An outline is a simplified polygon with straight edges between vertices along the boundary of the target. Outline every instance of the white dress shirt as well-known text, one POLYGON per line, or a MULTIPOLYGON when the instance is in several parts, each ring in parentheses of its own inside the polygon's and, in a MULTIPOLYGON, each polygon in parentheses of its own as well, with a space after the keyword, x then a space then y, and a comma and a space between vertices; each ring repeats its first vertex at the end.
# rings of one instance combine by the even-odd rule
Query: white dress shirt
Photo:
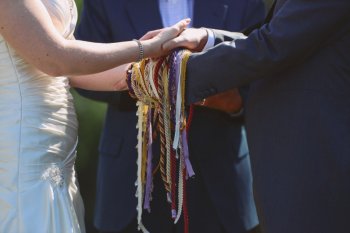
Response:
MULTIPOLYGON (((191 20, 193 16, 193 12, 194 0, 158 0, 159 4, 160 13, 162 18, 162 22, 164 27, 167 27, 172 25, 183 19, 187 18, 191 18, 191 20)), ((206 44, 203 50, 206 50, 214 46, 215 38, 213 33, 211 30, 207 29, 208 35, 208 39, 206 44)), ((192 20, 190 26, 188 27, 192 26, 192 20)))
POLYGON ((160 13, 162 18, 162 22, 164 27, 167 27, 172 25, 183 19, 188 18, 192 18, 193 16, 193 4, 194 0, 158 0, 159 4, 160 13))

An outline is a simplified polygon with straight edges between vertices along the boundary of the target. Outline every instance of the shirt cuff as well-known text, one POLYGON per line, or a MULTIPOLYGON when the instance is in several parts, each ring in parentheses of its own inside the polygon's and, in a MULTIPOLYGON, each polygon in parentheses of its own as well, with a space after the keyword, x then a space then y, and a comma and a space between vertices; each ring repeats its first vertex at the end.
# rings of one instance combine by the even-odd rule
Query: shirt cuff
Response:
POLYGON ((213 31, 209 29, 205 28, 203 28, 207 31, 208 37, 207 42, 203 49, 203 51, 207 50, 213 47, 214 47, 215 41, 215 37, 213 31))

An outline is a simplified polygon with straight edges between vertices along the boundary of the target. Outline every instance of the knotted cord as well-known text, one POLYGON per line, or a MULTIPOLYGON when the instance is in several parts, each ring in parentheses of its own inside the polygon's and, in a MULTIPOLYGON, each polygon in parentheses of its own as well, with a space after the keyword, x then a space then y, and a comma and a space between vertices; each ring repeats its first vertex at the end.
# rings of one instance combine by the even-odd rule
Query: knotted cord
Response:
POLYGON ((153 175, 152 168, 152 153, 153 131, 158 130, 160 141, 160 157, 159 168, 164 186, 167 193, 167 199, 170 204, 171 215, 175 223, 177 223, 183 212, 184 216, 184 232, 189 232, 188 213, 186 204, 187 200, 186 195, 186 178, 194 176, 194 173, 189 158, 186 128, 188 129, 187 119, 188 117, 184 102, 185 94, 185 76, 187 62, 191 52, 187 50, 177 50, 172 52, 169 56, 154 60, 150 59, 144 59, 139 62, 132 64, 127 74, 127 80, 130 95, 137 99, 138 112, 137 110, 138 121, 137 125, 138 131, 138 143, 137 147, 138 155, 137 163, 138 167, 137 174, 137 191, 136 195, 138 199, 137 209, 138 213, 137 218, 139 227, 144 233, 148 232, 142 223, 142 214, 143 208, 150 211, 150 205, 152 188, 153 184, 152 179, 153 175))

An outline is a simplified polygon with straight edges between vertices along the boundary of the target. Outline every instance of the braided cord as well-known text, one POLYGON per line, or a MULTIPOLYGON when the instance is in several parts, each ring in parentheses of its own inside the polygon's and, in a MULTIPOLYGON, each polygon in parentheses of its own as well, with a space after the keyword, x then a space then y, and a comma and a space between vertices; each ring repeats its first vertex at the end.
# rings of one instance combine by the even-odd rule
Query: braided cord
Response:
POLYGON ((186 128, 188 130, 194 110, 191 108, 188 125, 186 125, 187 114, 185 107, 185 78, 187 62, 191 53, 187 50, 177 50, 167 57, 161 58, 157 60, 145 59, 137 63, 132 64, 127 74, 127 81, 130 95, 138 100, 137 122, 138 133, 137 137, 138 141, 137 148, 138 154, 137 163, 138 167, 137 174, 137 191, 136 195, 138 200, 137 210, 138 210, 137 220, 139 229, 145 233, 149 231, 142 224, 142 206, 144 201, 144 208, 150 210, 152 177, 159 168, 162 181, 167 194, 167 198, 171 205, 171 215, 176 224, 183 213, 184 220, 184 232, 188 233, 189 225, 186 188, 186 180, 188 176, 194 175, 188 156, 188 150, 186 128), (152 172, 152 141, 157 132, 159 133, 160 143, 160 150, 159 163, 152 172))

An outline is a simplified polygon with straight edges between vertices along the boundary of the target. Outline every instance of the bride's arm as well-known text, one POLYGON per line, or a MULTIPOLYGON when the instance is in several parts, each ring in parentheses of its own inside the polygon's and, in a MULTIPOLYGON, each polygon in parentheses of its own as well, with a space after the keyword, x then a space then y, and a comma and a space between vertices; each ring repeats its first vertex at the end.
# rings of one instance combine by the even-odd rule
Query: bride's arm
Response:
MULTIPOLYGON (((41 0, 0 0, 0 33, 11 46, 28 62, 44 72, 53 76, 68 76, 83 75, 97 73, 110 69, 123 64, 135 61, 139 58, 139 48, 137 43, 133 41, 106 44, 87 42, 75 40, 67 40, 56 30, 46 9, 41 0)), ((172 27, 165 30, 157 36, 148 40, 142 41, 144 48, 144 53, 146 57, 153 57, 163 55, 166 51, 162 50, 162 44, 169 39, 178 35, 187 25, 189 21, 183 20, 172 27)))
POLYGON ((130 64, 125 64, 106 71, 95 74, 88 75, 72 76, 69 77, 70 81, 70 85, 73 87, 77 87, 83 89, 95 91, 119 91, 127 89, 126 76, 126 71, 130 64))

